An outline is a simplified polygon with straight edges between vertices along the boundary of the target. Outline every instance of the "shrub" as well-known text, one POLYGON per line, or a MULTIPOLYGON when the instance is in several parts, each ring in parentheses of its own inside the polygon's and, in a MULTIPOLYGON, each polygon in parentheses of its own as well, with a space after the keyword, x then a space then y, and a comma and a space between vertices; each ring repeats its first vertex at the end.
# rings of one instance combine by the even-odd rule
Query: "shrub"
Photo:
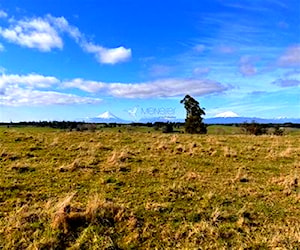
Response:
POLYGON ((165 133, 172 133, 173 131, 173 125, 171 123, 167 123, 162 129, 162 132, 165 133))
POLYGON ((249 124, 250 123, 245 123, 240 126, 245 130, 245 132, 248 134, 255 135, 259 135, 266 134, 267 130, 262 125, 257 123, 253 121, 253 122, 249 124))

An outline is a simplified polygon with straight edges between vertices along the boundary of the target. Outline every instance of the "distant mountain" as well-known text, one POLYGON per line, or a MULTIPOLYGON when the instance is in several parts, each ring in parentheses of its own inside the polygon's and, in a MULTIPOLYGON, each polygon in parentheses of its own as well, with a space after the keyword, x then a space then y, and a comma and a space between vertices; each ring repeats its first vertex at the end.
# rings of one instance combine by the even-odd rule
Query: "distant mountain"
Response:
POLYGON ((234 123, 238 124, 245 123, 245 122, 250 123, 254 121, 257 123, 267 124, 268 123, 280 124, 287 123, 300 123, 300 119, 290 118, 267 119, 254 117, 216 117, 212 118, 206 118, 204 119, 204 123, 209 124, 230 124, 234 123))
MULTIPOLYGON (((300 124, 300 119, 290 118, 289 118, 267 119, 254 117, 243 117, 235 116, 231 117, 230 115, 236 115, 235 113, 231 114, 232 113, 224 113, 222 118, 220 113, 218 117, 208 118, 204 118, 204 123, 209 124, 239 124, 246 123, 244 122, 250 123, 254 121, 257 123, 267 124, 270 123, 278 124, 289 123, 300 124)), ((152 117, 148 118, 143 118, 138 121, 142 123, 167 122, 177 122, 184 123, 186 119, 182 119, 174 117, 152 117)))
MULTIPOLYGON (((253 117, 239 117, 236 113, 232 112, 226 112, 219 114, 215 117, 211 118, 204 118, 204 123, 209 124, 240 124, 245 122, 250 123, 254 121, 257 123, 267 124, 268 123, 280 124, 287 123, 291 123, 300 124, 300 118, 288 118, 268 119, 253 117)), ((128 124, 133 121, 128 121, 120 118, 108 111, 105 112, 95 117, 91 118, 85 119, 86 122, 95 123, 113 123, 128 124)), ((184 123, 186 119, 182 119, 174 117, 145 117, 136 122, 143 123, 168 122, 177 122, 184 123)))
POLYGON ((122 119, 116 116, 110 112, 108 111, 105 112, 97 116, 92 118, 88 118, 87 121, 87 122, 96 123, 129 123, 131 122, 122 119))
POLYGON ((216 117, 220 118, 220 117, 224 118, 229 117, 233 118, 231 117, 239 117, 239 115, 234 112, 230 111, 225 111, 227 112, 220 113, 215 116, 216 117))

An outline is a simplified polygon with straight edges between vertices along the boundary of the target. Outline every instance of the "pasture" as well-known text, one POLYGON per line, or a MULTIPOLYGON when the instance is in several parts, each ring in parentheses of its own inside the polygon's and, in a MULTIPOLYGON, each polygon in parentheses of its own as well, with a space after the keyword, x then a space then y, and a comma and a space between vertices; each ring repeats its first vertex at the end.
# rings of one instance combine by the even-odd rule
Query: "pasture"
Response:
POLYGON ((260 136, 243 135, 233 128, 214 127, 209 135, 165 134, 152 130, 148 134, 148 129, 141 130, 115 129, 105 129, 92 132, 71 132, 42 128, 0 128, 0 249, 300 249, 300 134, 296 133, 279 136, 264 135, 260 136))

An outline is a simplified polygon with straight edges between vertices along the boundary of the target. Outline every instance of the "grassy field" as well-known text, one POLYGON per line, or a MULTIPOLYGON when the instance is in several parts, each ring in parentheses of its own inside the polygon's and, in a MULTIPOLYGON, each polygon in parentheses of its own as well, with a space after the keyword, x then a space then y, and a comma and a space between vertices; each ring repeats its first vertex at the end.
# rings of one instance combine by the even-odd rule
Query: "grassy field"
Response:
POLYGON ((210 127, 208 135, 164 134, 148 129, 141 131, 122 129, 118 131, 109 129, 93 132, 69 132, 47 129, 25 128, 0 128, 0 249, 212 249, 300 249, 300 134, 281 136, 258 136, 242 135, 234 128, 210 127))

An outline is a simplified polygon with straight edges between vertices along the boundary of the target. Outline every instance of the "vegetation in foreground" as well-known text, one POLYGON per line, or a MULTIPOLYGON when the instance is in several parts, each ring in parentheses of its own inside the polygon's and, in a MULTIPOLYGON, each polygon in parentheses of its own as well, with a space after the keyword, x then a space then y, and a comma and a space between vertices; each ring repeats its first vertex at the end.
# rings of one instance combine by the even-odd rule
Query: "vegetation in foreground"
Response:
POLYGON ((270 136, 232 135, 199 135, 148 133, 122 129, 120 132, 111 130, 88 132, 67 132, 47 129, 11 128, 0 128, 0 249, 203 249, 300 249, 300 190, 299 186, 300 166, 300 152, 299 135, 270 136))

